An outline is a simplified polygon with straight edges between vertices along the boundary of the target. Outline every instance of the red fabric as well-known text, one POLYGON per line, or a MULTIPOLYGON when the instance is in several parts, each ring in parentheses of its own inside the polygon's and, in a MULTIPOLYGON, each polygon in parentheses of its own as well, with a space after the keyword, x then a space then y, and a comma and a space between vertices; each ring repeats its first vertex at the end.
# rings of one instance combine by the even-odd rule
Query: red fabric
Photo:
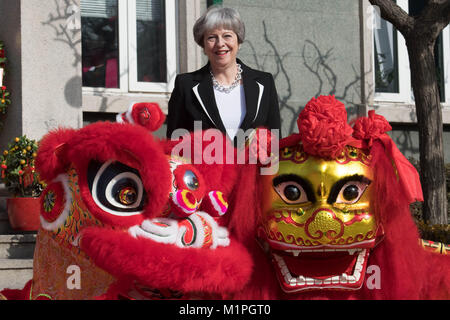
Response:
POLYGON ((132 110, 131 115, 135 124, 138 124, 145 127, 150 131, 153 132, 159 129, 164 122, 166 117, 164 113, 161 110, 158 104, 154 103, 143 102, 141 103, 135 103, 132 110))
MULTIPOLYGON (((392 139, 385 133, 393 129, 383 116, 375 114, 375 111, 371 110, 368 114, 368 117, 364 117, 357 119, 353 127, 354 131, 353 136, 357 139, 363 140, 367 148, 371 148, 376 141, 379 141, 384 147, 384 151, 387 155, 393 161, 394 169, 400 183, 400 186, 403 190, 409 203, 417 201, 423 201, 423 196, 420 182, 420 178, 417 171, 398 149, 392 139)), ((390 168, 385 169, 390 170, 390 168)))
POLYGON ((250 256, 244 247, 232 239, 229 247, 219 247, 213 250, 208 249, 184 248, 157 243, 147 239, 131 237, 124 232, 92 227, 86 230, 83 234, 81 246, 95 262, 100 267, 119 278, 137 280, 142 284, 147 285, 152 288, 167 288, 189 292, 196 291, 216 293, 225 293, 238 290, 245 284, 250 275, 253 265, 250 256))
POLYGON ((23 289, 5 289, 1 291, 0 292, 7 300, 29 300, 31 287, 32 285, 32 280, 29 280, 25 285, 23 289))
POLYGON ((301 135, 297 133, 294 133, 282 139, 281 138, 279 148, 280 146, 280 150, 283 150, 283 148, 297 145, 297 144, 301 143, 301 135))
POLYGON ((381 138, 384 134, 393 129, 383 116, 375 114, 374 110, 368 111, 368 117, 362 117, 356 120, 353 129, 353 136, 357 139, 366 141, 368 147, 372 146, 374 139, 381 138))
MULTIPOLYGON (((418 173, 415 169, 400 152, 393 141, 386 133, 392 128, 383 117, 370 112, 368 118, 361 118, 355 121, 353 139, 348 138, 346 134, 336 134, 336 142, 333 137, 334 131, 329 127, 334 125, 339 126, 336 121, 344 119, 340 104, 331 105, 332 98, 319 98, 307 107, 306 115, 299 116, 299 132, 281 140, 280 149, 301 143, 309 145, 309 153, 327 158, 333 156, 333 150, 337 151, 346 138, 349 144, 370 149, 371 161, 374 172, 371 206, 384 231, 384 235, 376 247, 372 248, 367 265, 379 267, 380 288, 370 288, 367 284, 370 275, 366 275, 362 288, 354 291, 340 291, 324 290, 287 294, 282 291, 276 278, 271 259, 254 243, 247 243, 256 267, 251 280, 245 289, 234 295, 234 299, 292 299, 296 300, 319 299, 450 299, 450 256, 431 253, 424 250, 419 244, 419 234, 408 206, 414 200, 423 200, 418 173), (310 125, 311 132, 307 132, 310 125), (315 138, 317 143, 313 146, 315 138)), ((235 225, 234 234, 251 233, 253 229, 235 225)), ((262 181, 257 177, 257 172, 247 171, 246 180, 250 182, 252 173, 256 178, 256 185, 262 181)), ((264 200, 256 196, 255 203, 260 203, 264 200)), ((241 184, 238 190, 244 190, 245 184, 241 184)), ((252 211, 258 216, 258 207, 252 211)), ((238 206, 239 202, 230 205, 238 206)))
POLYGON ((341 153, 343 149, 352 139, 352 129, 347 122, 347 113, 343 104, 339 101, 335 99, 334 96, 320 96, 317 98, 312 98, 306 105, 300 114, 297 121, 299 131, 303 145, 305 151, 310 154, 326 158, 335 158, 341 153))
POLYGON ((416 201, 423 201, 423 195, 420 180, 419 174, 415 168, 404 156, 398 149, 397 147, 390 137, 386 134, 379 138, 384 147, 385 151, 394 162, 396 175, 399 182, 405 193, 406 199, 408 203, 412 203, 416 201))
MULTIPOLYGON (((380 288, 368 288, 367 282, 370 275, 366 275, 362 288, 354 291, 341 291, 323 290, 289 294, 283 293, 275 276, 275 271, 269 258, 255 243, 248 243, 247 248, 251 251, 255 266, 250 283, 242 290, 231 297, 235 299, 291 299, 295 300, 336 299, 340 300, 363 299, 450 299, 450 256, 434 254, 424 250, 419 243, 419 233, 409 210, 409 195, 404 191, 403 180, 397 178, 391 159, 381 141, 377 140, 372 144, 371 153, 375 179, 373 180, 374 188, 372 205, 379 220, 383 226, 384 232, 383 240, 370 252, 368 265, 378 266, 380 270, 380 288)), ((233 233, 239 235, 239 231, 252 232, 251 228, 246 230, 241 226, 233 233)), ((259 197, 255 201, 259 203, 263 200, 259 197)))
POLYGON ((47 133, 40 141, 35 164, 37 171, 39 172, 40 178, 48 182, 52 180, 58 175, 65 171, 70 162, 64 154, 64 153, 67 148, 66 142, 73 138, 77 133, 76 129, 66 128, 58 128, 47 133))

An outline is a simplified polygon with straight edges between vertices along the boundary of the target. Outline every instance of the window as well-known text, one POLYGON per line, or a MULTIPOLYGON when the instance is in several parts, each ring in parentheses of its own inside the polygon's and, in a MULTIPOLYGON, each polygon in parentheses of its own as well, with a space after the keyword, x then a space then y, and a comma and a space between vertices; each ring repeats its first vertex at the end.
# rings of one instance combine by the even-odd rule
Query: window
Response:
POLYGON ((176 53, 175 0, 81 0, 82 44, 82 61, 83 87, 123 92, 170 92, 173 87, 173 83, 176 72, 176 53))
MULTIPOLYGON (((414 99, 412 94, 408 54, 404 38, 390 23, 377 16, 378 21, 373 31, 374 37, 374 70, 375 100, 381 102, 400 102, 412 104, 414 99)), ((449 70, 450 59, 449 36, 449 27, 446 27, 436 41, 435 52, 437 72, 441 101, 446 103, 450 103, 450 83, 449 79, 450 75, 449 70)), ((425 4, 425 0, 396 0, 397 4, 412 15, 418 14, 425 4)))
MULTIPOLYGON (((394 28, 392 24, 386 21, 377 15, 378 20, 374 29, 374 67, 375 99, 385 101, 406 102, 410 100, 410 95, 411 89, 410 82, 409 61, 405 41, 402 35, 394 28)), ((396 0, 397 4, 408 12, 408 0, 396 0)))
POLYGON ((212 5, 221 4, 223 3, 223 0, 207 0, 207 5, 208 7, 212 5))

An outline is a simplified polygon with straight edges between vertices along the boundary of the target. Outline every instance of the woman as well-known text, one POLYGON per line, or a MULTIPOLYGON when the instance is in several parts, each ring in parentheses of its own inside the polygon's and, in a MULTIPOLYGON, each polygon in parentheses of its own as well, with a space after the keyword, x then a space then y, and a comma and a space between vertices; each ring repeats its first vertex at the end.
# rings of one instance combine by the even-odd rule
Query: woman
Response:
POLYGON ((280 129, 280 119, 278 98, 272 74, 255 70, 248 67, 237 58, 238 49, 245 39, 245 27, 238 12, 233 9, 213 6, 196 21, 193 30, 195 40, 203 49, 209 61, 207 65, 197 71, 178 75, 175 80, 175 86, 169 102, 167 125, 167 137, 170 138, 174 129, 183 128, 193 132, 195 121, 201 121, 202 129, 216 128, 227 134, 230 139, 234 139, 239 129, 246 131, 251 128, 264 127, 271 129, 280 129))

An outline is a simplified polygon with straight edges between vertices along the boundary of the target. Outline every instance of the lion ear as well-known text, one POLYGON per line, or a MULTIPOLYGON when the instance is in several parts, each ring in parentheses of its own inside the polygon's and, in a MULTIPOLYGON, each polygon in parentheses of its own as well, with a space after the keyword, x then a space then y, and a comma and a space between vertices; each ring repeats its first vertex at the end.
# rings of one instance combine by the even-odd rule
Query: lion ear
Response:
POLYGON ((75 134, 76 130, 69 128, 59 128, 49 132, 40 140, 35 163, 36 169, 42 179, 46 181, 50 181, 65 170, 70 161, 67 156, 68 144, 75 134))
POLYGON ((141 102, 139 103, 132 103, 126 112, 121 113, 116 116, 116 121, 120 123, 129 123, 136 124, 142 126, 147 129, 151 132, 157 131, 162 125, 165 121, 166 116, 162 111, 160 107, 157 103, 141 102))

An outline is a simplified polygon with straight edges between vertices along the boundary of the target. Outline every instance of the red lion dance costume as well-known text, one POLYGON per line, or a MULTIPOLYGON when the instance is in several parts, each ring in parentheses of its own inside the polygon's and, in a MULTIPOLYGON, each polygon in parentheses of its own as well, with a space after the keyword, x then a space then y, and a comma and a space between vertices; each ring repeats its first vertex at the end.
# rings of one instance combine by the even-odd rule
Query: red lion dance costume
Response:
POLYGON ((260 176, 259 182, 261 211, 257 238, 263 250, 253 249, 256 269, 251 282, 237 298, 300 299, 450 299, 450 256, 433 253, 423 249, 409 209, 409 203, 422 200, 422 193, 417 172, 399 151, 386 132, 392 129, 385 119, 371 111, 368 117, 358 118, 352 128, 347 122, 347 115, 344 105, 332 96, 322 96, 311 99, 297 119, 299 133, 280 140, 279 169, 275 175, 260 176), (271 279, 266 274, 274 274, 271 279))
POLYGON ((139 103, 117 117, 120 123, 100 122, 78 129, 59 129, 47 134, 40 143, 36 165, 41 177, 49 184, 42 195, 41 212, 41 226, 37 238, 34 260, 33 277, 22 290, 4 289, 0 297, 11 299, 189 299, 221 298, 230 293, 241 289, 250 277, 252 265, 251 257, 245 248, 231 236, 226 227, 237 223, 227 214, 228 206, 226 196, 230 194, 236 178, 236 167, 226 165, 191 165, 188 159, 171 156, 171 150, 176 143, 156 140, 149 132, 158 129, 165 119, 157 104, 139 103))
MULTIPOLYGON (((450 284, 450 257, 425 251, 419 243, 419 236, 409 210, 409 203, 422 198, 418 175, 385 132, 391 129, 384 118, 370 112, 369 117, 359 119, 350 128, 344 105, 332 97, 321 97, 311 100, 298 118, 299 132, 281 140, 278 173, 259 176, 258 165, 199 165, 171 154, 177 142, 157 141, 149 132, 157 129, 165 119, 156 104, 138 104, 119 117, 120 123, 97 123, 78 130, 62 129, 49 133, 40 144, 36 167, 48 185, 42 197, 41 225, 36 244, 33 279, 21 290, 5 290, 0 293, 8 299, 204 299, 212 298, 267 299, 448 299, 450 284), (78 269, 81 279, 79 288, 71 275, 78 269)), ((253 143, 248 150, 255 153, 253 143)))

